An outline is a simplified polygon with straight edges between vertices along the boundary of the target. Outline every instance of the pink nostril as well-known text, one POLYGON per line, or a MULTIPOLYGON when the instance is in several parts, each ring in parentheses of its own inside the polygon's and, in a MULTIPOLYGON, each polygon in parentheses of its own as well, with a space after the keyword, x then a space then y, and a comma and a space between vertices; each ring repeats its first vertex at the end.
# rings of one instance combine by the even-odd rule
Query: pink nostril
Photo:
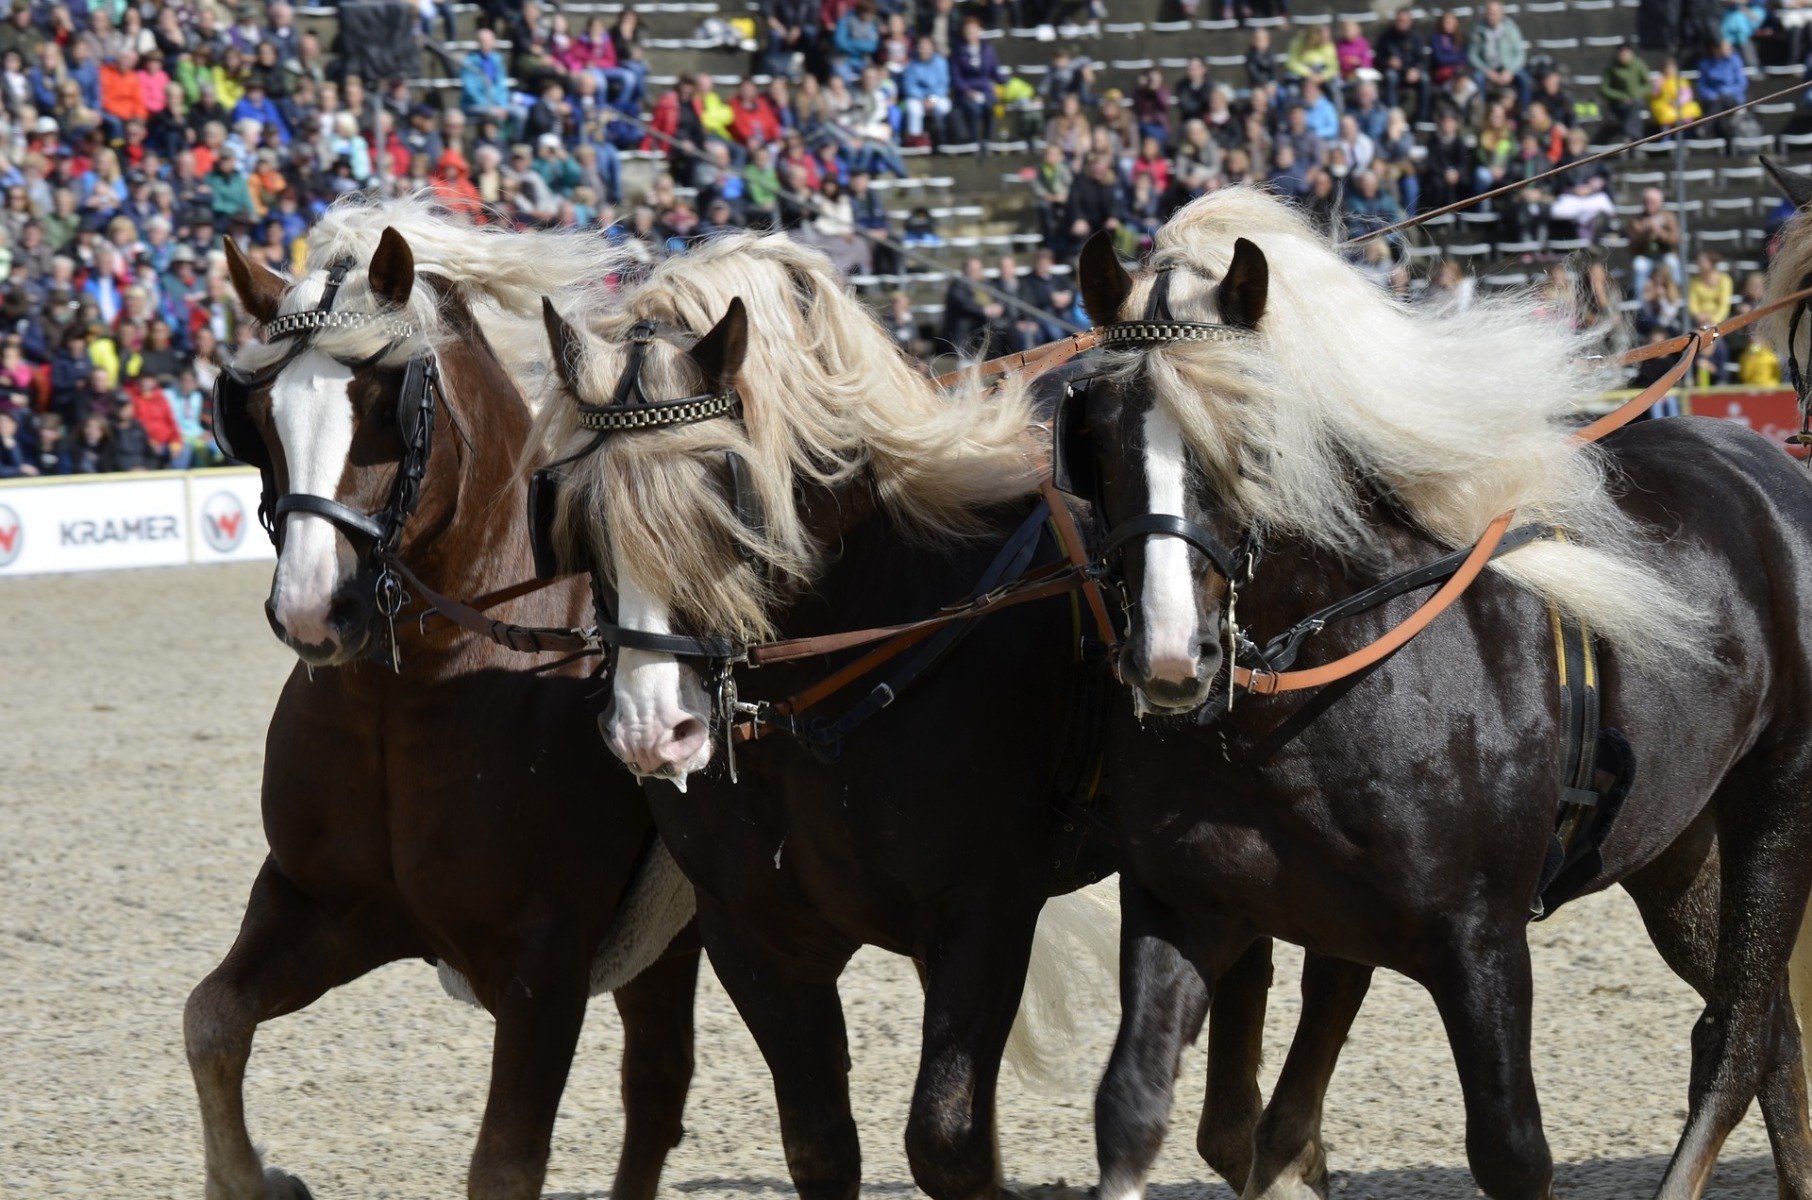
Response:
POLYGON ((1150 663, 1150 674, 1153 679, 1166 682, 1180 684, 1193 682, 1196 678, 1199 667, 1199 659, 1176 656, 1160 656, 1152 659, 1150 663))
POLYGON ((677 766, 690 761, 703 745, 708 733, 707 727, 698 719, 686 718, 669 730, 657 752, 662 764, 677 766))

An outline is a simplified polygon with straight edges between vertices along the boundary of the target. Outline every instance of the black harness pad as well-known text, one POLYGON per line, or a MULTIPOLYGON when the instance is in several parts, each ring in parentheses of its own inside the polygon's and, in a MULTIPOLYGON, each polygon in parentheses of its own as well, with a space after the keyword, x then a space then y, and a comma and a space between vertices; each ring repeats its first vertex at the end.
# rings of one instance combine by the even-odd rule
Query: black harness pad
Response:
POLYGON ((565 573, 554 543, 553 526, 557 514, 562 478, 555 469, 544 467, 532 472, 527 497, 527 521, 535 574, 538 579, 550 579, 565 573))

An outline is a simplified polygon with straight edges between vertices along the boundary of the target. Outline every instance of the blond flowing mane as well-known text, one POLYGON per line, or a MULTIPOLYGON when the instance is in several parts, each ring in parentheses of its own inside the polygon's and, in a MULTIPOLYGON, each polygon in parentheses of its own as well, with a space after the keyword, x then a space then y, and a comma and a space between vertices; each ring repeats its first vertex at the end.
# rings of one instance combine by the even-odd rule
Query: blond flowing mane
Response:
MULTIPOLYGON (((1566 529, 1569 541, 1536 543, 1495 561, 1494 568, 1576 615, 1637 660, 1657 665, 1691 654, 1706 621, 1658 574, 1651 537, 1614 505, 1604 453, 1572 438, 1579 409, 1620 382, 1607 362, 1590 360, 1597 337, 1524 295, 1484 300, 1463 312, 1415 311, 1393 298, 1341 258, 1296 209, 1255 188, 1238 187, 1211 194, 1184 207, 1157 235, 1151 266, 1173 269, 1170 306, 1179 318, 1214 320, 1213 289, 1229 267, 1237 237, 1256 243, 1270 266, 1268 298, 1255 341, 1172 344, 1137 359, 1149 368, 1157 400, 1173 414, 1217 494, 1260 533, 1305 539, 1356 561, 1377 562, 1382 551, 1368 500, 1380 491, 1392 497, 1412 522, 1450 548, 1470 544, 1504 510, 1566 529)), ((1152 282, 1141 280, 1120 315, 1144 313, 1152 282)))
MULTIPOLYGON (((598 233, 522 233, 495 226, 475 226, 447 214, 424 195, 379 201, 354 196, 339 201, 309 231, 305 272, 282 298, 282 313, 313 309, 319 304, 331 265, 345 257, 354 263, 334 301, 334 311, 373 312, 382 308, 371 294, 366 270, 385 228, 395 228, 411 247, 417 275, 406 315, 418 334, 395 347, 392 359, 401 359, 458 334, 444 326, 437 279, 459 289, 505 368, 530 400, 542 393, 550 353, 539 313, 542 294, 557 294, 570 311, 592 314, 611 302, 609 279, 632 259, 598 233)), ((382 350, 391 337, 384 327, 368 325, 320 331, 313 342, 319 349, 349 359, 363 358, 382 350)), ((243 347, 238 360, 251 370, 280 359, 287 349, 281 343, 243 347)))
MULTIPOLYGON (((611 395, 624 369, 628 329, 641 319, 701 335, 721 320, 732 298, 741 297, 749 315, 749 350, 739 378, 744 417, 611 436, 599 451, 568 467, 573 487, 554 530, 575 562, 586 554, 609 572, 619 557, 654 598, 701 631, 748 640, 772 637, 776 598, 818 577, 827 548, 815 544, 799 506, 801 485, 832 490, 872 484, 878 501, 912 535, 927 539, 976 533, 979 509, 1035 491, 1040 465, 1024 434, 1033 419, 1024 394, 944 394, 910 366, 868 310, 846 294, 824 255, 778 235, 731 235, 661 263, 609 314, 593 315, 583 361, 571 364, 580 399, 601 404, 611 395), (753 531, 737 516, 724 485, 723 451, 741 454, 765 511, 765 529, 753 531)), ((649 353, 642 380, 654 400, 694 394, 710 385, 686 354, 662 341, 649 353)), ((547 456, 562 458, 588 444, 569 395, 545 402, 540 420, 547 456)), ((582 323, 557 295, 560 309, 576 327, 582 323)))
MULTIPOLYGON (((1801 289, 1803 281, 1812 275, 1812 211, 1801 209, 1795 213, 1781 229, 1778 252, 1767 268, 1764 304, 1772 304, 1801 289)), ((1784 364, 1791 350, 1789 334, 1793 305, 1762 319, 1759 327, 1764 340, 1779 353, 1784 364)), ((1800 362, 1803 368, 1812 358, 1804 349, 1808 344, 1807 322, 1802 321, 1800 336, 1800 362)))

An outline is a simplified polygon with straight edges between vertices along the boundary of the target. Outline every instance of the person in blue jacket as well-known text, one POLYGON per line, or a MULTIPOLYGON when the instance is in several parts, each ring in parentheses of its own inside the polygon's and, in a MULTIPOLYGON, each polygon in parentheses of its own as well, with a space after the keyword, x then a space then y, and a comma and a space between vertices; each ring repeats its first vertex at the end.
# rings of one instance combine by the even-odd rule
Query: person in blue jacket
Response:
POLYGON ((258 121, 261 127, 275 128, 280 144, 287 145, 291 139, 291 130, 278 104, 268 96, 262 83, 254 76, 248 82, 246 92, 232 109, 232 119, 235 125, 242 120, 249 118, 258 121))
POLYGON ((467 54, 461 68, 461 108, 474 120, 494 120, 502 124, 510 121, 511 95, 506 62, 495 46, 495 33, 482 27, 476 32, 476 48, 467 54))
POLYGON ((1744 102, 1748 99, 1748 81, 1745 62, 1729 40, 1720 39, 1715 48, 1701 57, 1698 64, 1699 78, 1695 91, 1704 111, 1710 114, 1744 102))
POLYGON ((834 69, 848 83, 854 84, 864 68, 874 63, 881 39, 881 25, 876 13, 873 0, 858 0, 857 6, 843 15, 836 25, 833 34, 833 44, 836 54, 834 69))
POLYGON ((962 113, 968 125, 968 134, 977 141, 980 155, 987 155, 987 143, 992 134, 996 99, 995 84, 1004 78, 1004 72, 992 47, 982 40, 982 25, 979 18, 973 15, 963 19, 961 43, 952 48, 950 63, 953 104, 962 113))
POLYGON ((952 81, 949 62, 938 52, 931 37, 919 37, 914 56, 903 69, 900 80, 901 98, 905 121, 905 145, 922 146, 931 144, 926 132, 926 118, 930 116, 932 131, 941 142, 943 121, 952 109, 951 93, 952 81))

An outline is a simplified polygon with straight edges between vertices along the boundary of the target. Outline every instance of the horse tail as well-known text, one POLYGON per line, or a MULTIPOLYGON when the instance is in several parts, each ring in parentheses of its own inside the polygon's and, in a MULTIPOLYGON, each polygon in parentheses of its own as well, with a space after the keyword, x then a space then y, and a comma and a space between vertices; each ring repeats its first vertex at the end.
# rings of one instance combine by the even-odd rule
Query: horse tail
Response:
POLYGON ((670 944, 697 912, 695 891, 657 834, 616 911, 592 962, 591 994, 595 996, 623 987, 660 958, 670 944))
POLYGON ((1064 1083, 1062 1065, 1077 1037, 1078 1001, 1090 1002, 1100 999, 1104 986, 1117 978, 1119 917, 1117 884, 1110 880, 1047 900, 1037 924, 1019 1011, 1005 1048, 1005 1059, 1023 1081, 1049 1088, 1064 1083))
POLYGON ((1802 1056, 1808 1075, 1812 1077, 1812 905, 1809 905, 1800 927, 1789 962, 1789 992, 1794 1013, 1800 1024, 1802 1036, 1802 1056))

